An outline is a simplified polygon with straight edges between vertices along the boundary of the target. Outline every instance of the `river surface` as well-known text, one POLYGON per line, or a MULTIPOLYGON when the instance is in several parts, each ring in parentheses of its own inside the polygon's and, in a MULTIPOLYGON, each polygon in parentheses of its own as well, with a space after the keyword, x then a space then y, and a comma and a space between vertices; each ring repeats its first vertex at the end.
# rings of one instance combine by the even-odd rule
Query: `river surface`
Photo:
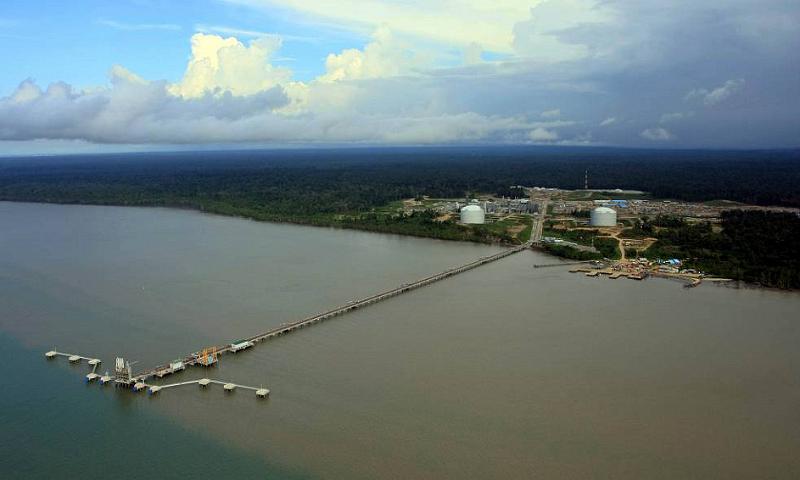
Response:
POLYGON ((103 359, 102 371, 112 368, 117 354, 139 362, 134 369, 150 368, 207 345, 225 343, 500 250, 496 247, 341 230, 255 222, 178 210, 0 203, 0 347, 4 351, 0 422, 0 475, 4 478, 106 478, 215 476, 249 478, 420 479, 565 478, 665 479, 800 478, 800 294, 702 285, 692 290, 667 280, 632 281, 589 278, 560 268, 531 268, 554 258, 527 251, 458 276, 226 357, 210 372, 195 368, 170 378, 170 382, 206 377, 271 388, 271 397, 263 402, 244 389, 225 395, 219 386, 203 390, 193 385, 166 390, 153 397, 82 382, 87 365, 70 366, 64 358, 46 362, 42 353, 53 348, 103 359))

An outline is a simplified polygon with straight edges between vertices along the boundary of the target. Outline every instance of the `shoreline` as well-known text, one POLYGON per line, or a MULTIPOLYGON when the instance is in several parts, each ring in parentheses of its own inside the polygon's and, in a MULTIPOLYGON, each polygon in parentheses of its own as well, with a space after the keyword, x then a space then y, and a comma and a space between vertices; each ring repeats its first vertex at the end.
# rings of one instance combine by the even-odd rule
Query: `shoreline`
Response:
MULTIPOLYGON (((479 244, 493 246, 513 247, 521 245, 507 242, 492 242, 464 239, 455 239, 390 231, 385 231, 361 228, 354 224, 339 224, 332 222, 299 221, 285 218, 259 218, 251 215, 225 213, 195 205, 179 204, 134 204, 77 202, 60 202, 36 200, 24 200, 0 199, 0 202, 74 206, 89 206, 133 208, 160 208, 183 211, 188 211, 229 218, 235 218, 257 222, 326 228, 342 230, 351 230, 363 232, 443 241, 479 244)), ((784 289, 765 286, 734 279, 723 279, 713 275, 708 278, 713 284, 733 288, 744 288, 760 290, 771 290, 785 292, 797 292, 797 289, 784 289)), ((533 244, 529 249, 569 263, 569 258, 556 255, 545 248, 533 244)), ((652 275, 657 277, 686 281, 685 279, 666 275, 652 275)), ((700 283, 691 283, 685 286, 695 287, 700 283)))

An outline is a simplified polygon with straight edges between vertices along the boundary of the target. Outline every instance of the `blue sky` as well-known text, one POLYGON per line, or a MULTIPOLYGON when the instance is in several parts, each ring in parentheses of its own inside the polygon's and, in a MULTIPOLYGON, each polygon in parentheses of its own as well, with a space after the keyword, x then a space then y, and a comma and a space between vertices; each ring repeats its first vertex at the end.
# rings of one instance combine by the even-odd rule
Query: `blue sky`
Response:
POLYGON ((419 144, 469 143, 729 148, 798 147, 800 135, 800 3, 784 0, 639 1, 635 0, 375 0, 35 1, 5 0, 0 8, 0 136, 1 153, 41 153, 57 151, 188 148, 194 145, 419 144))
MULTIPOLYGON (((277 63, 291 65, 301 80, 309 80, 324 72, 324 59, 329 52, 364 44, 368 37, 359 33, 291 19, 291 15, 281 8, 268 11, 214 1, 154 1, 150 0, 128 1, 89 0, 57 1, 5 0, 0 8, 0 35, 2 56, 11 67, 0 70, 0 93, 9 94, 24 78, 31 77, 44 84, 62 80, 77 86, 102 85, 108 81, 108 69, 115 64, 122 64, 146 78, 176 81, 183 75, 190 52, 189 37, 200 29, 217 26, 244 31, 276 33, 298 37, 286 40, 277 63)), ((235 34, 245 40, 252 36, 235 34)))

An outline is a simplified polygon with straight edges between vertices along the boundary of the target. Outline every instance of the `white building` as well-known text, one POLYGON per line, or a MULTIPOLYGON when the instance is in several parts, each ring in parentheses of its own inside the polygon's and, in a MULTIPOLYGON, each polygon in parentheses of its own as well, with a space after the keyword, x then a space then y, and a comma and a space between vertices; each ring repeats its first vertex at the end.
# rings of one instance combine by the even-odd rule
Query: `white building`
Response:
POLYGON ((485 211, 478 205, 472 204, 464 207, 460 210, 460 217, 461 223, 466 224, 485 224, 485 211))
POLYGON ((591 211, 590 224, 591 226, 602 227, 612 227, 616 226, 617 220, 617 214, 615 210, 605 207, 597 207, 591 211))

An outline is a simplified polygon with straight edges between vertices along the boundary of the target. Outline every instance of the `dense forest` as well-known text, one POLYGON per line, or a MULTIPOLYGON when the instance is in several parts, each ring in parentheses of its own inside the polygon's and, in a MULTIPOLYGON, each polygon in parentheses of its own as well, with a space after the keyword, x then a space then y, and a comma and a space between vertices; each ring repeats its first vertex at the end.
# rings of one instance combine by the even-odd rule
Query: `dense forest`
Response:
POLYGON ((0 159, 0 199, 60 202, 135 205, 174 205, 251 210, 276 219, 363 212, 395 200, 420 196, 460 198, 477 192, 513 196, 520 194, 514 185, 557 187, 570 189, 583 188, 584 174, 588 169, 590 188, 645 190, 657 197, 698 201, 724 199, 754 204, 800 207, 800 151, 660 151, 583 148, 452 148, 425 148, 199 152, 99 155, 0 159))
POLYGON ((800 288, 800 217, 792 213, 731 210, 722 213, 722 230, 716 233, 710 224, 702 223, 694 225, 671 222, 670 228, 660 229, 656 235, 659 240, 646 252, 649 258, 688 258, 688 266, 720 276, 778 288, 800 288))

